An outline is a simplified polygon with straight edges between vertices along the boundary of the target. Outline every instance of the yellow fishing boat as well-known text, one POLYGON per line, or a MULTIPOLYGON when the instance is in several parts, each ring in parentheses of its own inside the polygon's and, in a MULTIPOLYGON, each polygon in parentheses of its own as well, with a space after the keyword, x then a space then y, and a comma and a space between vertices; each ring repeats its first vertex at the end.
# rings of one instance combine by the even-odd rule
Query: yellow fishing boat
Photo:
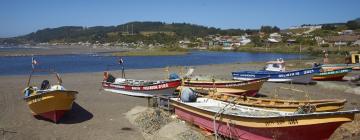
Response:
POLYGON ((192 87, 184 86, 180 86, 176 89, 179 91, 181 91, 182 88, 190 88, 194 90, 203 94, 207 94, 215 92, 223 93, 232 94, 236 96, 237 95, 246 95, 247 97, 247 90, 240 89, 226 88, 215 88, 199 87, 192 87))
POLYGON ((248 106, 252 107, 256 107, 265 109, 269 109, 289 112, 302 111, 301 109, 303 109, 307 110, 311 112, 322 112, 337 111, 343 108, 346 101, 345 99, 342 100, 338 99, 334 99, 312 100, 286 100, 274 99, 256 98, 252 97, 240 96, 224 93, 213 93, 215 94, 210 94, 205 97, 209 98, 227 102, 231 102, 240 105, 248 106))
MULTIPOLYGON (((333 99, 311 100, 289 100, 273 99, 259 98, 244 96, 240 96, 239 91, 234 91, 234 89, 215 89, 195 88, 191 87, 194 92, 199 93, 198 95, 204 95, 204 97, 213 99, 227 102, 231 102, 235 104, 266 109, 270 109, 275 110, 291 112, 299 111, 299 109, 304 109, 313 112, 320 112, 337 111, 343 108, 346 101, 345 99, 333 99), (233 94, 230 92, 238 92, 238 95, 233 94)), ((181 87, 184 89, 189 87, 181 87)), ((241 91, 244 92, 246 91, 241 91)))
POLYGON ((30 85, 31 78, 34 71, 30 74, 30 75, 27 88, 24 89, 24 99, 27 103, 31 111, 34 116, 39 116, 43 118, 48 119, 56 123, 58 122, 65 113, 65 112, 70 110, 72 109, 72 105, 76 97, 77 91, 73 91, 67 90, 61 85, 62 81, 58 73, 54 72, 52 72, 56 75, 58 82, 57 84, 51 85, 50 84, 48 80, 44 80, 42 83, 40 88, 32 86, 28 86, 30 85))
MULTIPOLYGON (((239 81, 231 80, 233 81, 214 80, 215 79, 211 80, 208 79, 204 80, 193 78, 195 79, 185 79, 183 85, 186 86, 190 87, 207 88, 217 88, 238 89, 247 91, 245 93, 246 96, 255 96, 262 86, 264 82, 265 82, 269 79, 266 77, 266 78, 262 78, 245 81, 239 81)), ((237 94, 235 91, 234 94, 237 94)), ((244 94, 243 92, 242 95, 244 94)))

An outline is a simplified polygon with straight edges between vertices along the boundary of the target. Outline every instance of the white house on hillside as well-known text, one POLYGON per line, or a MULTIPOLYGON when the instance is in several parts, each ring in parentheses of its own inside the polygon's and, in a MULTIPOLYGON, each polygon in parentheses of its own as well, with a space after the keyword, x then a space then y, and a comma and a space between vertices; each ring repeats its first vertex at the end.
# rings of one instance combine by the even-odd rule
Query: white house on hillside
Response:
POLYGON ((273 33, 269 35, 268 41, 272 43, 277 43, 281 41, 282 40, 282 36, 278 33, 273 33))

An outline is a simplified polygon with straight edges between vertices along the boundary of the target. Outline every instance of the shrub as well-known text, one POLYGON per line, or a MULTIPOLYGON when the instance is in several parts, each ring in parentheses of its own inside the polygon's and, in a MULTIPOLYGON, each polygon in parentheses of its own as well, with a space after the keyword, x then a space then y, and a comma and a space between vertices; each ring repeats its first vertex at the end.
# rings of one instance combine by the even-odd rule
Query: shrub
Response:
POLYGON ((329 47, 331 45, 327 44, 322 44, 321 47, 329 47))

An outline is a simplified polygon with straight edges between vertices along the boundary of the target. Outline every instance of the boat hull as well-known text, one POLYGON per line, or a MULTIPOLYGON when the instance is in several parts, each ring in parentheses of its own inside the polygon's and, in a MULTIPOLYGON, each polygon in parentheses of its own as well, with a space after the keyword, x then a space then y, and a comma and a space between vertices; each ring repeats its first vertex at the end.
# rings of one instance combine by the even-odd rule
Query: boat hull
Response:
POLYGON ((185 80, 184 85, 190 87, 195 87, 214 88, 225 88, 240 89, 245 90, 245 93, 235 93, 233 94, 239 95, 239 94, 247 96, 256 96, 256 95, 262 86, 264 82, 265 82, 269 79, 267 78, 262 78, 258 79, 255 79, 243 81, 236 81, 218 82, 214 82, 216 83, 205 81, 200 82, 196 81, 186 81, 185 80))
POLYGON ((143 86, 135 86, 119 85, 106 82, 102 82, 102 86, 105 91, 127 95, 131 96, 144 97, 150 97, 160 95, 164 96, 173 94, 177 87, 181 85, 181 80, 173 80, 175 81, 170 81, 165 83, 157 84, 159 85, 143 86))
MULTIPOLYGON (((270 139, 289 140, 287 139, 297 140, 310 139, 308 140, 328 139, 335 130, 343 123, 353 121, 355 113, 359 113, 359 110, 349 111, 331 112, 304 114, 299 114, 291 113, 278 116, 268 116, 265 112, 262 116, 242 115, 241 111, 236 112, 237 107, 232 114, 218 114, 222 109, 217 105, 219 101, 207 103, 200 106, 201 102, 212 100, 203 98, 200 102, 188 103, 184 103, 176 99, 171 99, 171 105, 175 108, 175 112, 178 118, 199 126, 199 127, 204 128, 230 138, 235 139, 267 140, 270 139), (217 111, 209 111, 210 106, 221 109, 217 111)), ((255 110, 261 111, 260 109, 254 108, 245 108, 245 107, 240 110, 255 110)), ((234 108, 230 105, 227 109, 234 108)))
POLYGON ((320 72, 320 68, 314 68, 312 69, 307 69, 295 71, 283 72, 277 72, 257 71, 248 71, 232 72, 233 79, 238 80, 252 80, 258 78, 262 78, 266 77, 270 78, 267 80, 270 82, 285 82, 298 83, 302 83, 307 84, 312 82, 312 78, 315 73, 319 73, 320 72))
MULTIPOLYGON (((269 78, 268 81, 271 82, 277 82, 281 83, 286 82, 299 83, 303 83, 307 84, 312 82, 312 78, 314 74, 306 74, 308 75, 303 75, 295 76, 287 78, 269 78)), ((239 77, 234 77, 235 80, 253 80, 253 78, 239 77)))
POLYGON ((323 67, 321 68, 327 71, 329 71, 343 69, 351 68, 353 70, 360 70, 360 64, 358 63, 356 64, 324 64, 320 67, 323 67))
MULTIPOLYGON (((245 127, 217 121, 216 124, 217 133, 230 138, 235 139, 240 139, 263 140, 270 140, 274 139, 281 140, 323 140, 328 139, 332 134, 340 125, 345 122, 328 123, 324 124, 310 125, 289 127, 267 128, 255 128, 245 127)), ((175 113, 179 118, 193 124, 214 132, 214 126, 213 119, 204 117, 200 115, 181 109, 176 108, 175 113)))
POLYGON ((76 97, 77 92, 73 91, 66 91, 58 90, 56 91, 51 91, 47 93, 43 93, 38 95, 32 96, 25 98, 26 101, 31 111, 34 116, 39 116, 43 118, 48 119, 56 123, 60 120, 65 113, 66 112, 72 109, 72 105, 76 97))
POLYGON ((310 105, 314 106, 316 112, 324 112, 337 111, 343 108, 345 103, 346 103, 346 100, 331 99, 317 100, 285 100, 273 99, 257 98, 240 96, 221 93, 217 93, 209 95, 205 97, 221 101, 227 102, 231 102, 235 104, 252 107, 262 108, 264 109, 281 111, 290 112, 296 112, 299 108, 303 106, 310 105))
POLYGON ((339 81, 343 80, 343 77, 353 70, 350 68, 347 69, 341 69, 329 71, 319 73, 319 74, 314 75, 312 79, 314 80, 321 81, 339 81))
POLYGON ((130 91, 120 89, 110 88, 104 88, 105 91, 121 94, 132 96, 141 97, 151 97, 156 96, 171 95, 175 92, 176 88, 177 87, 172 87, 174 88, 169 88, 160 90, 144 91, 134 91, 128 90, 130 91))
POLYGON ((55 111, 51 111, 38 114, 34 115, 34 117, 39 117, 47 119, 52 121, 56 123, 57 122, 62 118, 67 111, 68 110, 53 110, 55 111))

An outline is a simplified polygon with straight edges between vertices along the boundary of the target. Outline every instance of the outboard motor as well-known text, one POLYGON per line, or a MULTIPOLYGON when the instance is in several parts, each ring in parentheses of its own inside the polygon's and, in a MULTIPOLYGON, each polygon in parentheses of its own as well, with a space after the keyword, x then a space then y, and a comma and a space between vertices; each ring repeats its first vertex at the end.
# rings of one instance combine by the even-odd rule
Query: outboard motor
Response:
POLYGON ((47 80, 43 80, 42 85, 41 83, 41 88, 39 89, 43 90, 51 88, 50 87, 50 82, 47 80))
POLYGON ((114 83, 116 78, 110 74, 108 74, 108 76, 106 80, 106 82, 114 83))
POLYGON ((321 67, 322 64, 318 63, 314 63, 313 66, 313 68, 321 67))
POLYGON ((189 87, 185 87, 181 89, 181 95, 180 97, 181 101, 186 102, 196 102, 197 98, 197 93, 190 88, 189 87))
POLYGON ((172 73, 169 75, 169 79, 172 80, 180 79, 179 75, 175 74, 177 73, 172 73))

